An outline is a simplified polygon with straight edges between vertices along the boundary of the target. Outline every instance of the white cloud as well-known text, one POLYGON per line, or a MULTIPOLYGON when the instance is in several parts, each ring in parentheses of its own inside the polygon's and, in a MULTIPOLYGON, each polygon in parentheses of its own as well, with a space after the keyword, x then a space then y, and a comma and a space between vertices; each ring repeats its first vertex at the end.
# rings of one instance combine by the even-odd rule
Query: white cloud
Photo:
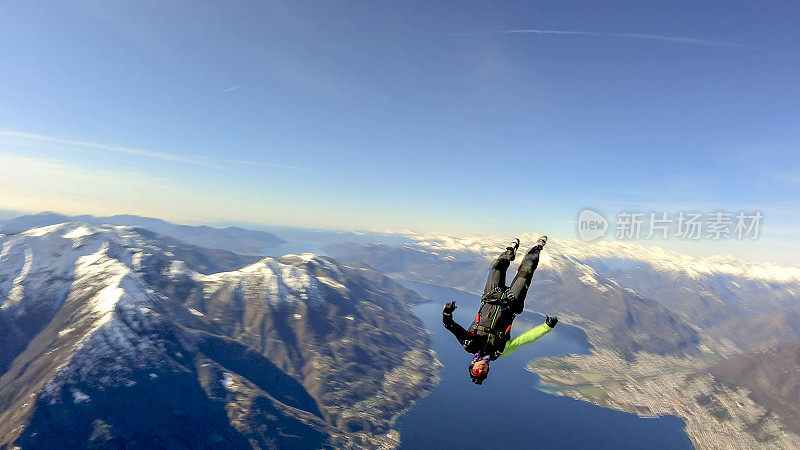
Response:
POLYGON ((242 85, 237 85, 226 88, 220 91, 222 93, 226 93, 234 91, 239 89, 242 88, 242 85))

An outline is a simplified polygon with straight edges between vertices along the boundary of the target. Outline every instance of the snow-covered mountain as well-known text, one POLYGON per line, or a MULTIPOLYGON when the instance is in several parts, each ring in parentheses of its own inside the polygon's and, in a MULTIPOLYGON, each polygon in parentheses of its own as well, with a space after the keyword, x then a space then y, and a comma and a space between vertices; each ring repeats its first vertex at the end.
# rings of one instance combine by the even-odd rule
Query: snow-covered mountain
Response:
POLYGON ((187 245, 139 228, 62 223, 0 237, 0 385, 0 446, 71 447, 130 445, 167 448, 206 447, 305 447, 392 444, 398 439, 391 427, 393 417, 435 381, 440 366, 428 348, 426 332, 405 305, 425 300, 365 266, 342 266, 331 259, 309 254, 260 259, 187 245))
MULTIPOLYGON (((85 279, 91 281, 99 277, 97 286, 113 285, 131 279, 129 272, 147 270, 149 275, 157 275, 164 265, 179 257, 201 271, 210 272, 234 269, 258 258, 241 256, 227 251, 209 250, 187 245, 142 229, 119 227, 94 227, 79 223, 67 223, 31 229, 19 234, 0 237, 0 332, 10 343, 0 348, 0 371, 4 370, 16 354, 54 317, 68 297, 77 281, 85 279)), ((104 303, 99 298, 97 308, 112 307, 117 301, 108 300, 104 303)), ((110 289, 102 294, 104 299, 110 299, 117 291, 110 289)))

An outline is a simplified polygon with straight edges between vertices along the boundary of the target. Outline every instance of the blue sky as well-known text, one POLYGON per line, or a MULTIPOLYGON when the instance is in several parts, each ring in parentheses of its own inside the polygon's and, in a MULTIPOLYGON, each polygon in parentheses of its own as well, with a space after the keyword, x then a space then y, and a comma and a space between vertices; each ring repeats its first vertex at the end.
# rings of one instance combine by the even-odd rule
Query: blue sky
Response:
POLYGON ((727 253, 764 260, 800 262, 800 207, 800 5, 796 2, 417 2, 51 2, 44 5, 30 2, 3 2, 0 14, 0 208, 23 211, 55 210, 68 213, 135 213, 194 223, 245 222, 346 229, 403 229, 498 234, 532 231, 573 238, 578 210, 590 206, 612 217, 620 211, 762 211, 766 219, 760 243, 668 243, 697 254, 727 253))

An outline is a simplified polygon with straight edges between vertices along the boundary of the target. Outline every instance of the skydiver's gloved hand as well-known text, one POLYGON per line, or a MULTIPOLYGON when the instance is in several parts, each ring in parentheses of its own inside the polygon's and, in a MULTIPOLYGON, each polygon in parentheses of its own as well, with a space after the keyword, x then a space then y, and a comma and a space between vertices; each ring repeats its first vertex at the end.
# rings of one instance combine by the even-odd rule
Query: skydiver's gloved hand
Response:
POLYGON ((558 321, 557 317, 552 317, 548 315, 547 317, 546 315, 546 325, 551 328, 554 328, 558 322, 558 321))
POLYGON ((442 314, 446 316, 451 316, 453 312, 456 308, 456 304, 455 302, 445 303, 442 314))

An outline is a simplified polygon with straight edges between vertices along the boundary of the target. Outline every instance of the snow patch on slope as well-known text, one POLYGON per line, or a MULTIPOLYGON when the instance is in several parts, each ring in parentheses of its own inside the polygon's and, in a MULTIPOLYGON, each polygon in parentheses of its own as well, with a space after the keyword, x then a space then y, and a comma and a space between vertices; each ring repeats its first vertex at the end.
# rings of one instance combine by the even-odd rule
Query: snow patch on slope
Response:
POLYGON ((32 228, 19 234, 21 235, 35 237, 44 236, 48 234, 55 233, 69 225, 69 223, 59 223, 61 224, 56 224, 42 227, 32 228))
POLYGON ((95 231, 84 225, 81 225, 69 231, 63 235, 64 238, 71 239, 77 239, 86 236, 92 235, 95 231))
POLYGON ((224 372, 223 374, 223 378, 220 382, 227 390, 231 390, 234 386, 234 382, 232 374, 228 372, 224 372))
POLYGON ((30 248, 26 246, 25 251, 25 262, 19 274, 12 280, 12 288, 8 295, 7 301, 3 303, 2 307, 5 308, 12 305, 19 304, 22 300, 24 296, 24 289, 21 283, 25 280, 29 273, 33 262, 33 254, 30 248))
POLYGON ((347 289, 345 285, 331 278, 323 276, 316 276, 317 280, 335 289, 340 290, 345 290, 347 289))
POLYGON ((293 257, 309 264, 317 262, 309 256, 302 258, 297 255, 288 255, 281 258, 287 258, 288 263, 275 258, 267 258, 238 270, 207 275, 197 274, 196 279, 203 283, 204 297, 208 298, 213 296, 222 289, 242 289, 245 293, 249 293, 248 298, 263 298, 266 303, 274 305, 289 302, 307 302, 311 304, 317 304, 323 301, 313 277, 308 274, 308 270, 304 267, 299 267, 291 263, 293 257))
POLYGON ((76 283, 80 283, 84 278, 93 277, 99 272, 106 272, 106 285, 89 300, 88 304, 94 312, 100 316, 95 326, 99 326, 108 321, 110 314, 124 294, 124 290, 119 285, 123 278, 131 273, 129 269, 117 261, 107 257, 108 245, 104 244, 97 252, 80 258, 76 261, 76 283))

